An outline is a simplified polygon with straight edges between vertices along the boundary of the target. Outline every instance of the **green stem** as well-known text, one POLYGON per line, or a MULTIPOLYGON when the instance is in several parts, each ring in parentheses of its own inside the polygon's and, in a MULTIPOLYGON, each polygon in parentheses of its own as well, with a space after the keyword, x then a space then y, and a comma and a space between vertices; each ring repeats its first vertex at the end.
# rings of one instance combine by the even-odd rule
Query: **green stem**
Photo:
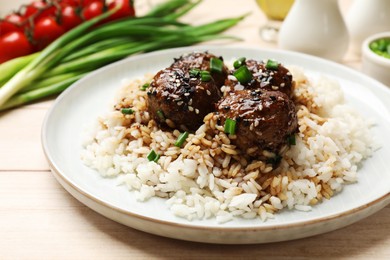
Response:
POLYGON ((12 108, 33 102, 46 97, 61 93, 63 91, 72 84, 79 79, 85 75, 83 74, 77 76, 53 85, 51 85, 19 94, 16 95, 7 101, 7 102, 0 106, 0 111, 6 110, 12 108))
POLYGON ((35 58, 39 55, 39 53, 36 53, 13 59, 8 61, 1 64, 0 65, 0 86, 1 86, 5 83, 11 78, 20 70, 22 69, 35 58))

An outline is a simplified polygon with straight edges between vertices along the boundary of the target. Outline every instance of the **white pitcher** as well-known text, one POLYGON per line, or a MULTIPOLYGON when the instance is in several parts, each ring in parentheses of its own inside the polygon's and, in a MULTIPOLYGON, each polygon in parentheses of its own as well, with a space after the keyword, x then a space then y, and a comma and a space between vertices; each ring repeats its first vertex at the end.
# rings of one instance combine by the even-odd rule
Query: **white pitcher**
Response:
POLYGON ((280 29, 279 40, 279 47, 286 49, 310 54, 337 61, 341 60, 347 50, 349 41, 348 31, 342 16, 337 0, 296 0, 284 22, 280 29))
POLYGON ((364 40, 369 36, 381 32, 390 31, 390 0, 355 0, 347 14, 346 21, 350 33, 351 41, 351 49, 357 53, 361 53, 361 45, 364 40))

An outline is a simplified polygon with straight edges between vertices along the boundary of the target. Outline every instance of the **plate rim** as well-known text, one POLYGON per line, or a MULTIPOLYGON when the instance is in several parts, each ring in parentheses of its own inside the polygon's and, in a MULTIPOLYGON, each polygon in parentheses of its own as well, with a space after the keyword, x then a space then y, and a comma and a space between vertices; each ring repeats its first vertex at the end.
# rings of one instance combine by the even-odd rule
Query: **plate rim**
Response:
MULTIPOLYGON (((167 49, 129 57, 100 68, 90 73, 70 86, 57 97, 54 103, 49 109, 46 114, 42 124, 41 137, 41 142, 44 154, 52 171, 65 182, 76 191, 82 195, 104 207, 135 218, 159 224, 188 229, 201 231, 206 230, 237 232, 248 231, 266 231, 278 229, 288 229, 317 224, 323 222, 329 222, 333 220, 340 219, 362 212, 366 209, 378 204, 384 203, 377 211, 385 207, 390 203, 390 191, 387 193, 366 204, 342 212, 307 220, 301 220, 291 223, 281 224, 275 223, 270 225, 264 226, 259 225, 255 226, 235 226, 215 225, 211 226, 199 225, 195 225, 188 221, 188 223, 181 223, 154 218, 129 211, 113 205, 104 200, 97 198, 74 183, 58 168, 49 151, 47 140, 45 137, 48 130, 48 123, 53 112, 57 106, 74 88, 78 87, 79 83, 87 80, 103 70, 113 67, 118 66, 123 63, 132 62, 152 56, 156 56, 173 53, 194 51, 199 50, 233 50, 240 51, 240 50, 261 52, 262 51, 281 54, 286 54, 301 58, 308 59, 330 65, 337 68, 340 68, 374 83, 375 87, 387 92, 390 97, 390 89, 378 81, 360 72, 341 64, 314 56, 302 53, 283 50, 262 48, 246 46, 234 46, 201 45, 195 46, 167 49)), ((88 207, 92 208, 72 194, 75 198, 88 207)), ((376 212, 374 210, 370 215, 376 212)), ((69 192, 62 184, 61 185, 69 192)))

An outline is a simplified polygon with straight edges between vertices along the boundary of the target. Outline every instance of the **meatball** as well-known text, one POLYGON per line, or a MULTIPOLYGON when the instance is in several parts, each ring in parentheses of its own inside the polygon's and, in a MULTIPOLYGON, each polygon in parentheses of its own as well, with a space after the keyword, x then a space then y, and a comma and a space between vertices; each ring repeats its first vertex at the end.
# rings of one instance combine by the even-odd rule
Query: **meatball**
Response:
POLYGON ((264 150, 274 153, 279 154, 279 152, 287 143, 288 138, 297 131, 297 118, 295 106, 293 102, 286 94, 278 91, 262 91, 258 89, 256 90, 244 90, 232 92, 218 102, 216 106, 222 126, 228 117, 236 121, 236 138, 233 143, 240 149, 251 156, 258 156, 264 154, 264 150))
POLYGON ((211 74, 214 80, 216 85, 219 87, 223 86, 227 77, 228 73, 228 68, 223 64, 221 72, 211 71, 210 68, 210 62, 212 58, 218 59, 223 62, 223 57, 218 57, 214 55, 207 52, 191 52, 193 53, 186 54, 175 60, 171 67, 177 67, 181 68, 185 70, 196 69, 210 71, 211 74))
MULTIPOLYGON (((259 89, 273 91, 279 91, 285 93, 288 97, 292 97, 292 90, 293 86, 292 75, 289 70, 280 64, 278 64, 277 69, 267 69, 265 63, 254 60, 248 60, 244 63, 252 74, 253 78, 250 82, 242 85, 233 77, 229 77, 224 84, 229 87, 230 90, 251 89, 259 89)), ((234 74, 235 70, 230 73, 234 74)))
POLYGON ((203 119, 206 115, 214 110, 216 102, 220 99, 221 95, 219 89, 215 84, 214 80, 210 77, 208 81, 202 81, 201 75, 197 74, 193 74, 188 71, 178 67, 169 67, 158 72, 153 79, 148 90, 148 111, 153 119, 154 119, 162 126, 174 128, 179 128, 186 131, 189 130, 194 131, 200 127, 203 123, 203 119))

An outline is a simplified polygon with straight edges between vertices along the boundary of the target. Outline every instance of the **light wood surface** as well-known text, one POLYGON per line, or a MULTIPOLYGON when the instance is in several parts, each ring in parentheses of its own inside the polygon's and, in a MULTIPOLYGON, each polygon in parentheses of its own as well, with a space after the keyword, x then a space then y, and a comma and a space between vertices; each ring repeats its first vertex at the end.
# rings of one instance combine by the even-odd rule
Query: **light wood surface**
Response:
MULTIPOLYGON (((49 167, 41 148, 41 125, 48 108, 54 103, 52 99, 0 114, 0 259, 116 259, 120 258, 133 259, 228 259, 292 258, 297 259, 330 258, 363 259, 390 259, 390 206, 367 218, 343 229, 309 238, 286 242, 258 245, 225 246, 186 242, 151 235, 135 230, 114 222, 94 212, 76 200, 59 185, 50 172, 49 167)), ((218 18, 252 12, 248 18, 228 33, 243 37, 245 41, 229 44, 258 46, 264 48, 277 48, 276 44, 262 42, 257 31, 266 20, 252 0, 230 1, 204 0, 201 5, 184 19, 196 23, 214 20, 218 18)), ((346 65, 358 70, 360 69, 360 57, 349 53, 343 61, 346 65)), ((340 2, 345 13, 348 9, 349 1, 345 0, 340 2)))

